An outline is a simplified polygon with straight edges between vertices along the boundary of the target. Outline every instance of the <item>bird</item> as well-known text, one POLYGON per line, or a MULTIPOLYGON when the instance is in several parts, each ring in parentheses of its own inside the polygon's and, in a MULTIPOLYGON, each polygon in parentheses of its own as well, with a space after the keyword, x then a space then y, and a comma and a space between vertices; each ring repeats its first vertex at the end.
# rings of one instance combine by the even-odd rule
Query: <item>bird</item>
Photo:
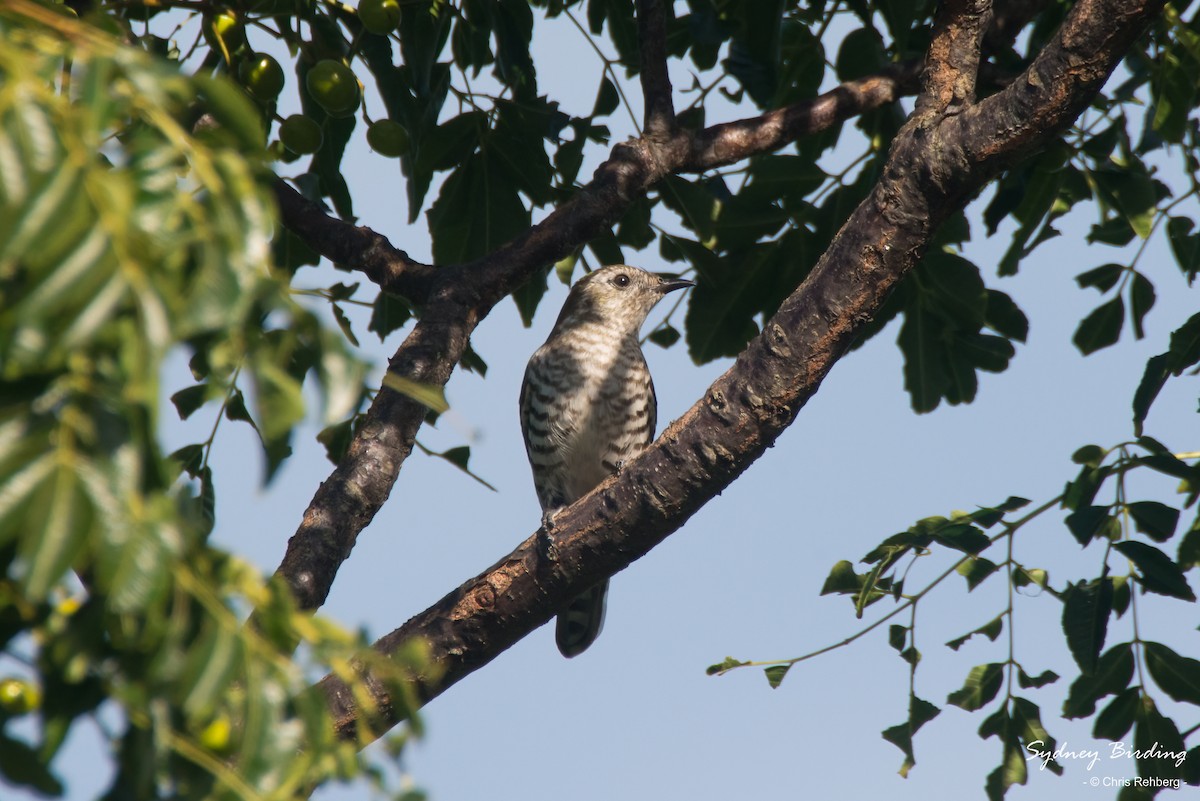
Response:
MULTIPOLYGON (((587 273, 572 287, 547 341, 530 356, 519 398, 520 422, 537 495, 543 514, 539 538, 548 553, 553 553, 552 533, 554 514, 583 496, 643 450, 653 440, 657 419, 656 393, 639 341, 639 332, 650 311, 668 293, 695 285, 692 281, 658 276, 636 267, 617 263, 587 273)), ((606 579, 572 599, 557 615, 556 640, 559 651, 568 659, 582 653, 598 637, 603 623, 608 583, 606 579)))

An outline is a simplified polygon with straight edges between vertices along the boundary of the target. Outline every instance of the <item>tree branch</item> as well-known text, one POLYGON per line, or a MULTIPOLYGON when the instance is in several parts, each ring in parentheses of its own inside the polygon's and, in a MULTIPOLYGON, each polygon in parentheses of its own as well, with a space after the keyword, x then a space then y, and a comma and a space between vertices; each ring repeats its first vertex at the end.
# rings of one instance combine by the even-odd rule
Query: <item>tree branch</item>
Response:
MULTIPOLYGON (((420 695, 425 702, 483 665, 552 616, 580 588, 611 575, 649 551, 740 475, 785 429, 899 281, 919 262, 941 222, 960 209, 1006 164, 1033 153, 1071 124, 1163 4, 1158 0, 1082 0, 1073 7, 1061 31, 1003 101, 971 108, 973 115, 914 116, 897 135, 878 184, 841 229, 804 284, 788 298, 731 367, 691 409, 621 471, 556 517, 557 562, 539 563, 531 537, 509 555, 376 643, 385 654, 418 637, 426 642, 437 666, 436 677, 417 681, 420 695), (990 130, 997 147, 980 148, 988 121, 1002 123, 990 130), (1085 24, 1101 29, 1086 35, 1085 24)), ((347 685, 331 674, 320 682, 342 736, 369 737, 358 729, 362 716, 347 685)), ((377 706, 376 725, 390 726, 399 721, 382 683, 366 675, 366 686, 377 706)))
MULTIPOLYGON (((597 169, 591 182, 526 233, 474 264, 439 268, 421 318, 391 359, 389 370, 408 379, 443 386, 464 353, 472 330, 497 302, 508 295, 540 267, 557 261, 616 222, 633 201, 668 173, 701 170, 776 149, 801 136, 819 132, 859 113, 893 101, 903 89, 915 90, 915 67, 897 68, 884 76, 851 82, 809 101, 747 120, 712 127, 698 133, 676 131, 669 140, 652 145, 642 138, 615 146, 609 159, 597 169)), ((376 396, 345 456, 313 497, 277 571, 289 584, 301 609, 316 609, 324 603, 341 562, 349 556, 357 537, 386 501, 425 415, 426 408, 384 386, 376 396)))
POLYGON ((372 281, 390 293, 402 296, 418 305, 426 300, 434 281, 435 271, 432 266, 412 260, 407 253, 392 246, 387 238, 368 228, 356 226, 327 215, 320 205, 307 199, 277 176, 272 185, 280 211, 283 224, 317 252, 335 262, 360 270, 372 281))
POLYGON ((979 68, 983 33, 988 29, 991 16, 991 0, 943 0, 939 6, 925 67, 925 88, 917 102, 919 113, 943 114, 949 108, 960 109, 974 103, 976 81, 979 68))
POLYGON ((675 130, 675 115, 672 98, 672 88, 667 67, 666 40, 666 16, 663 0, 638 0, 637 7, 641 57, 640 74, 644 100, 644 117, 643 134, 649 138, 659 140, 669 137, 675 130))

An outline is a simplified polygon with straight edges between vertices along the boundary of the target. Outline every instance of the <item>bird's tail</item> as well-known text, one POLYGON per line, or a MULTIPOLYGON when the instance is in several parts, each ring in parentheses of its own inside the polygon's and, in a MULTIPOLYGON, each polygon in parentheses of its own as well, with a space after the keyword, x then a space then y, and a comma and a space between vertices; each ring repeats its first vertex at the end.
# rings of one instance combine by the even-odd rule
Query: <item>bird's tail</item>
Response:
POLYGON ((600 634, 603 624, 608 580, 604 580, 573 599, 569 603, 558 615, 556 626, 556 643, 563 656, 570 658, 580 654, 590 646, 600 634))

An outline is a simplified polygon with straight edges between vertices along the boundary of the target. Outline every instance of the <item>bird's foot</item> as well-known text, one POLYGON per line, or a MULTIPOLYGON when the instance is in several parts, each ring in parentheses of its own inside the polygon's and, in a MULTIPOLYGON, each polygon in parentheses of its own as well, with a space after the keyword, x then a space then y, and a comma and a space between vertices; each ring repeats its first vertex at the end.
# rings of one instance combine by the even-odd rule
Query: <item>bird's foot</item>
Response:
POLYGON ((549 562, 556 562, 558 558, 558 552, 553 533, 555 527, 553 511, 546 511, 542 517, 542 525, 537 534, 537 545, 539 556, 549 562))

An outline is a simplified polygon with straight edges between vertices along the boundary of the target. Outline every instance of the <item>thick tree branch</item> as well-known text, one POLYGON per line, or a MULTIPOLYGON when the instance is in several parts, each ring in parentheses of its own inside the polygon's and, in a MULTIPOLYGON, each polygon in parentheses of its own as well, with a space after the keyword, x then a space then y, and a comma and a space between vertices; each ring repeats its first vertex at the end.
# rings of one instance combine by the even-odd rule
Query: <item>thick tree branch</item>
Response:
MULTIPOLYGON (((440 268, 420 320, 393 357, 388 369, 411 380, 443 386, 465 351, 472 330, 491 308, 542 266, 557 261, 616 222, 633 201, 668 173, 704 170, 778 148, 804 135, 819 132, 855 115, 895 100, 904 90, 915 91, 915 66, 891 71, 886 75, 847 83, 815 99, 748 120, 712 127, 699 133, 676 131, 669 140, 652 145, 643 138, 618 145, 587 186, 523 235, 475 264, 440 268)), ((288 581, 301 608, 312 609, 323 605, 341 562, 349 556, 358 535, 385 503, 425 415, 424 407, 385 387, 378 393, 342 461, 315 494, 277 572, 288 581)))
POLYGON ((402 296, 417 304, 422 304, 430 292, 435 276, 434 267, 412 260, 405 252, 394 247, 385 237, 366 227, 359 227, 327 215, 320 206, 304 197, 280 178, 275 178, 273 188, 284 225, 315 250, 332 261, 360 270, 372 281, 388 292, 402 296))
POLYGON ((670 136, 675 128, 675 115, 672 97, 672 89, 667 66, 666 39, 666 16, 663 0, 638 0, 637 7, 641 57, 640 74, 644 100, 644 135, 653 140, 661 140, 670 136))
POLYGON ((942 114, 948 109, 966 107, 974 102, 976 81, 979 68, 983 33, 990 26, 991 0, 943 0, 939 6, 931 42, 927 54, 925 73, 925 88, 916 104, 921 113, 942 114))
MULTIPOLYGON (((1037 151, 1062 132, 1089 102, 1132 43, 1162 6, 1160 0, 1081 0, 1071 11, 1061 31, 1004 100, 960 114, 915 115, 897 135, 879 183, 846 223, 803 285, 789 297, 725 374, 643 454, 556 518, 557 563, 539 563, 530 538, 490 569, 472 579, 375 645, 386 654, 416 637, 425 640, 437 665, 437 677, 420 682, 421 697, 427 701, 484 664, 548 619, 577 590, 626 567, 682 525, 698 509, 740 475, 788 425, 899 281, 920 261, 940 223, 967 203, 1003 166, 1037 151), (989 124, 994 147, 982 148, 989 124)), ((360 714, 349 688, 331 675, 321 682, 341 734, 356 737, 360 714)), ((367 675, 364 680, 379 709, 374 725, 390 726, 399 720, 382 683, 367 675)))

